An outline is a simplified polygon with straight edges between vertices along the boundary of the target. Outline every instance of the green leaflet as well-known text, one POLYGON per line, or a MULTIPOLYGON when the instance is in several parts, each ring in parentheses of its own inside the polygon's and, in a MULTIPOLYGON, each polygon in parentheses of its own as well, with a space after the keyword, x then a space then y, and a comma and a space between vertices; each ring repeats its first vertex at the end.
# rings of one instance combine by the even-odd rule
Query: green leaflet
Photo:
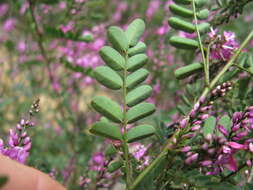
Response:
POLYGON ((107 148, 105 152, 105 156, 112 156, 116 154, 117 152, 116 148, 111 144, 110 144, 108 148, 107 148))
POLYGON ((106 117, 110 120, 115 122, 118 123, 122 122, 123 114, 121 108, 117 103, 106 97, 102 96, 95 96, 92 101, 91 104, 94 109, 101 114, 106 117))
POLYGON ((143 20, 139 19, 135 19, 128 27, 125 33, 127 37, 129 46, 135 46, 138 42, 140 38, 144 32, 145 28, 145 24, 143 20))
POLYGON ((138 126, 137 126, 131 129, 127 132, 127 135, 128 143, 131 143, 148 137, 154 134, 156 130, 155 129, 153 126, 149 125, 140 125, 138 126))
POLYGON ((125 52, 126 51, 128 50, 128 41, 126 36, 124 32, 121 28, 115 26, 111 26, 111 28, 110 26, 107 33, 108 37, 108 38, 110 42, 116 50, 125 52))
POLYGON ((135 46, 129 49, 128 50, 128 55, 131 56, 138 54, 143 53, 145 52, 147 47, 146 48, 146 44, 142 42, 138 42, 135 46))
POLYGON ((171 45, 173 45, 175 47, 183 49, 190 49, 194 50, 198 48, 199 44, 198 41, 182 37, 176 36, 172 36, 169 41, 171 45))
POLYGON ((205 33, 209 31, 210 25, 211 24, 205 22, 203 23, 197 25, 197 26, 200 33, 205 33))
POLYGON ((197 14, 197 17, 200 19, 207 19, 209 15, 209 10, 207 9, 202 9, 204 10, 200 10, 197 14))
POLYGON ((209 117, 205 120, 203 128, 203 132, 204 136, 207 136, 209 134, 213 134, 214 128, 215 130, 216 122, 216 118, 212 116, 209 117))
POLYGON ((122 140, 122 136, 120 128, 110 123, 104 122, 97 122, 93 124, 90 130, 91 133, 104 137, 116 140, 122 140))
POLYGON ((105 86, 111 89, 115 89, 116 90, 121 88, 123 84, 123 82, 121 78, 115 71, 110 68, 106 66, 98 66, 94 71, 94 76, 96 79, 98 81, 105 86))
POLYGON ((145 69, 142 68, 138 70, 129 75, 126 79, 126 87, 129 89, 131 89, 135 87, 142 82, 148 77, 148 71, 145 69))
POLYGON ((127 113, 127 119, 128 123, 132 123, 148 116, 155 112, 155 106, 153 104, 147 103, 141 103, 131 108, 127 113))
POLYGON ((227 115, 222 116, 219 120, 218 123, 219 124, 225 127, 229 133, 231 130, 232 122, 230 117, 227 115))
POLYGON ((169 24, 172 28, 184 31, 189 33, 193 33, 195 31, 195 27, 192 23, 188 22, 176 17, 171 17, 168 21, 169 24))
MULTIPOLYGON (((169 7, 171 12, 176 15, 186 18, 193 18, 194 15, 192 10, 189 9, 178 5, 176 4, 170 4, 170 6, 169 7)), ((207 19, 209 15, 209 13, 208 9, 204 9, 197 12, 197 18, 203 20, 203 19, 207 19)))
POLYGON ((152 92, 152 88, 148 85, 143 85, 139 87, 138 87, 135 89, 129 92, 126 97, 126 104, 131 107, 143 101, 148 98, 151 94, 152 92))
POLYGON ((123 161, 121 160, 116 160, 118 161, 114 161, 109 164, 107 170, 110 174, 111 173, 117 170, 123 166, 123 161))
POLYGON ((203 64, 201 63, 194 63, 190 64, 186 66, 179 68, 174 72, 176 78, 179 79, 183 79, 188 77, 189 76, 190 76, 195 73, 202 70, 203 68, 203 64))
POLYGON ((205 5, 208 1, 209 0, 195 0, 195 3, 197 7, 201 7, 205 5))
POLYGON ((135 55, 129 58, 127 62, 127 71, 133 72, 134 71, 144 66, 145 63, 147 62, 148 58, 145 54, 139 54, 135 55))
POLYGON ((174 2, 180 4, 187 5, 191 4, 192 0, 173 0, 174 2))
POLYGON ((193 11, 189 9, 183 7, 176 4, 171 4, 170 3, 169 8, 172 13, 182 17, 188 18, 192 18, 193 16, 193 11))
POLYGON ((117 71, 123 69, 125 64, 125 60, 124 58, 119 52, 112 48, 108 46, 104 46, 104 47, 100 49, 99 53, 101 57, 108 66, 117 71))

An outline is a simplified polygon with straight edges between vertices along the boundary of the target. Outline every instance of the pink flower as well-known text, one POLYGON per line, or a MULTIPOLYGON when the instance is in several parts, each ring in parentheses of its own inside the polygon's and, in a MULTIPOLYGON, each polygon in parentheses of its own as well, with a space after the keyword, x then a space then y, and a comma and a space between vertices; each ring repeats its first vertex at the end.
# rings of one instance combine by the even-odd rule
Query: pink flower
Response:
POLYGON ((26 49, 26 43, 22 40, 18 42, 17 49, 20 53, 24 53, 26 49))
POLYGON ((146 12, 146 16, 150 19, 154 14, 156 11, 160 6, 160 1, 158 0, 153 0, 151 1, 150 2, 148 8, 146 12))
POLYGON ((10 18, 6 20, 3 25, 3 28, 5 32, 10 32, 15 28, 16 24, 16 19, 12 18, 10 18))
POLYGON ((242 149, 246 148, 244 147, 246 146, 235 142, 228 142, 227 144, 232 148, 237 150, 242 149))
POLYGON ((217 34, 217 30, 214 30, 212 28, 210 33, 208 33, 208 34, 211 40, 215 40, 216 41, 211 48, 211 55, 210 53, 211 58, 217 60, 221 60, 226 61, 230 59, 230 58, 234 53, 234 52, 239 46, 235 39, 235 34, 232 32, 228 31, 224 31, 223 35, 221 35, 217 34))
POLYGON ((7 12, 9 8, 9 5, 7 4, 1 4, 0 7, 0 17, 4 16, 7 12))

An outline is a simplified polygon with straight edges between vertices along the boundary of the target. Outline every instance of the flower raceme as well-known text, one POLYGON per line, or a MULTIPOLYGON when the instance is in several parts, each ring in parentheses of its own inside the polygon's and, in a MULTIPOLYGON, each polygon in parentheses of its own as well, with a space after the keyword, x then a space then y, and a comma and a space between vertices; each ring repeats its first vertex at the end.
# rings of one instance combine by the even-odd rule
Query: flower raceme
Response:
MULTIPOLYGON (((24 120, 26 119, 21 119, 21 120, 16 126, 14 129, 10 129, 9 132, 8 141, 6 145, 5 145, 3 140, 1 138, 0 141, 0 154, 7 156, 12 159, 24 164, 29 155, 29 152, 31 148, 32 144, 31 139, 28 135, 27 130, 35 125, 30 119, 24 120)), ((36 113, 39 111, 39 100, 38 100, 33 103, 29 112, 30 118, 36 113)))
MULTIPOLYGON (((181 148, 181 152, 186 153, 186 158, 185 163, 189 165, 195 163, 199 165, 199 166, 206 175, 215 175, 222 172, 225 168, 233 172, 238 171, 238 164, 236 158, 236 153, 239 151, 245 151, 249 153, 253 152, 253 139, 248 136, 253 129, 253 106, 246 108, 245 112, 235 112, 232 117, 231 121, 231 125, 229 128, 222 125, 217 122, 215 129, 213 134, 208 134, 204 139, 203 144, 200 150, 194 150, 194 148, 189 145, 181 148)), ((253 162, 250 158, 245 160, 245 164, 250 165, 248 164, 253 162)))

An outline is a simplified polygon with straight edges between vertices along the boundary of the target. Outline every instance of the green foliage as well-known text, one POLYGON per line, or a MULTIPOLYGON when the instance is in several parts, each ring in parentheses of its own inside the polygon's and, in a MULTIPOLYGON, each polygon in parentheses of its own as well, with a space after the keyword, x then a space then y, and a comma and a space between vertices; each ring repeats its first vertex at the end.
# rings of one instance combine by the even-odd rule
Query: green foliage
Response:
POLYGON ((122 70, 124 67, 125 61, 124 59, 119 52, 112 48, 108 46, 103 46, 105 47, 101 48, 99 52, 101 57, 107 65, 113 69, 119 71, 117 70, 122 70))
POLYGON ((134 47, 130 48, 129 47, 127 54, 128 52, 129 56, 132 56, 137 54, 144 53, 146 50, 146 44, 142 42, 138 42, 134 47))
POLYGON ((156 131, 154 127, 150 125, 139 125, 131 129, 127 132, 127 135, 128 143, 131 143, 148 137, 153 135, 155 132, 156 131))
POLYGON ((106 97, 102 96, 97 96, 95 97, 94 97, 91 103, 92 107, 98 112, 109 119, 110 120, 118 123, 122 122, 123 118, 123 114, 120 107, 117 103, 106 97))
POLYGON ((140 68, 144 66, 144 65, 147 61, 148 59, 146 55, 144 54, 139 54, 135 55, 129 58, 127 62, 127 71, 131 72, 135 71, 140 68))
POLYGON ((98 122, 94 124, 93 125, 90 130, 91 133, 104 137, 117 140, 122 140, 122 136, 121 133, 120 128, 110 123, 104 122, 98 122))
POLYGON ((135 87, 144 81, 145 81, 145 80, 148 76, 148 71, 145 69, 142 68, 138 70, 129 75, 126 79, 126 85, 127 89, 131 89, 135 87))
POLYGON ((140 86, 132 90, 127 94, 126 99, 126 104, 130 107, 131 107, 145 100, 149 97, 150 97, 150 96, 152 92, 152 88, 148 85, 143 85, 141 86, 140 86))
POLYGON ((109 164, 107 170, 108 168, 108 172, 113 173, 114 172, 123 166, 123 161, 121 160, 116 160, 118 161, 114 161, 109 164))
POLYGON ((154 113, 155 111, 155 106, 153 104, 147 103, 140 103, 128 110, 127 115, 127 119, 128 123, 132 123, 148 116, 154 113))
POLYGON ((182 79, 187 78, 187 77, 200 71, 203 69, 203 64, 201 63, 193 63, 186 66, 182 67, 181 67, 174 72, 176 78, 178 79, 182 79))
POLYGON ((121 88, 123 84, 123 82, 121 78, 115 71, 108 67, 104 66, 98 66, 94 71, 95 79, 108 88, 116 90, 121 88))
POLYGON ((172 45, 177 48, 184 49, 194 50, 198 48, 199 46, 198 42, 195 40, 190 39, 182 37, 174 36, 172 37, 171 37, 169 41, 171 45, 172 45))
MULTIPOLYGON (((117 123, 121 123, 123 129, 127 123, 132 123, 148 116, 155 112, 155 107, 153 104, 145 103, 141 103, 150 96, 152 92, 152 88, 147 85, 140 85, 148 76, 148 71, 142 68, 148 59, 144 52, 146 50, 146 46, 143 42, 139 42, 140 37, 144 33, 145 25, 141 19, 135 19, 128 27, 126 31, 124 31, 118 27, 114 26, 109 27, 107 34, 108 34, 108 38, 112 45, 115 49, 108 46, 101 48, 100 55, 108 66, 99 66, 94 71, 94 76, 98 82, 113 90, 122 89, 123 93, 123 106, 124 108, 123 112, 118 104, 110 99, 102 96, 97 96, 93 98, 91 104, 94 109, 101 114, 106 117, 101 119, 101 122, 96 123, 91 127, 90 132, 102 136, 113 139, 123 139, 119 133, 120 129, 106 121, 106 119, 117 123), (127 106, 132 107, 128 109, 127 106), (127 73, 132 72, 134 73, 127 73)), ((149 125, 141 125, 131 129, 127 134, 127 142, 133 142, 145 138, 154 134, 155 128, 149 125)))
POLYGON ((216 122, 216 118, 212 116, 209 117, 205 120, 203 128, 204 136, 207 136, 209 134, 213 134, 214 130, 215 130, 216 122))
POLYGON ((127 37, 124 32, 121 28, 115 26, 111 26, 108 30, 107 36, 108 34, 108 39, 113 46, 116 50, 124 52, 128 50, 128 41, 127 37))
POLYGON ((131 47, 135 46, 138 42, 140 38, 144 32, 145 28, 145 24, 143 20, 139 19, 135 19, 128 27, 126 31, 126 34, 128 41, 129 46, 131 47))

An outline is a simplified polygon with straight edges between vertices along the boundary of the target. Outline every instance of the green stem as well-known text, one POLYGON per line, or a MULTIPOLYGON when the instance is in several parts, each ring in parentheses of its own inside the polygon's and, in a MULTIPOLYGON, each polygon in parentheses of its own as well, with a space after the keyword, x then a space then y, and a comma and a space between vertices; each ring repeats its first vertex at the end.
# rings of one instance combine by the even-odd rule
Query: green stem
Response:
POLYGON ((197 17, 196 12, 195 0, 193 0, 192 3, 193 12, 194 16, 194 23, 196 31, 199 44, 199 45, 201 52, 202 57, 204 66, 205 80, 206 87, 210 86, 209 85, 209 60, 207 63, 205 56, 205 54, 203 46, 201 39, 200 33, 198 27, 198 21, 197 17))
MULTIPOLYGON (((126 113, 127 115, 127 107, 126 100, 127 90, 126 85, 127 71, 126 67, 124 67, 123 76, 123 88, 122 86, 123 92, 123 123, 122 127, 124 131, 123 138, 123 149, 125 162, 126 174, 126 187, 128 188, 131 184, 131 169, 129 157, 129 151, 127 141, 127 118, 126 113)), ((125 63, 127 63, 128 56, 126 52, 125 57, 125 63)))
POLYGON ((130 190, 134 190, 137 186, 148 173, 159 163, 165 158, 163 157, 166 157, 168 150, 166 149, 164 149, 156 158, 141 174, 137 177, 133 184, 129 189, 130 190))
MULTIPOLYGON (((241 52, 246 46, 253 37, 253 30, 252 30, 243 42, 239 48, 232 57, 229 61, 224 67, 212 81, 210 84, 210 88, 206 87, 199 98, 199 100, 206 97, 211 90, 212 90, 223 75, 233 64, 236 59, 237 59, 241 52)), ((176 139, 177 141, 177 143, 179 143, 181 139, 179 138, 183 135, 182 134, 177 136, 176 134, 169 139, 168 140, 165 146, 162 151, 150 165, 138 176, 129 190, 134 190, 137 186, 143 179, 156 165, 161 160, 161 156, 162 157, 168 153, 169 147, 168 145, 170 145, 175 137, 180 137, 176 139)), ((179 133, 185 129, 178 129, 177 134, 181 134, 179 133)))

